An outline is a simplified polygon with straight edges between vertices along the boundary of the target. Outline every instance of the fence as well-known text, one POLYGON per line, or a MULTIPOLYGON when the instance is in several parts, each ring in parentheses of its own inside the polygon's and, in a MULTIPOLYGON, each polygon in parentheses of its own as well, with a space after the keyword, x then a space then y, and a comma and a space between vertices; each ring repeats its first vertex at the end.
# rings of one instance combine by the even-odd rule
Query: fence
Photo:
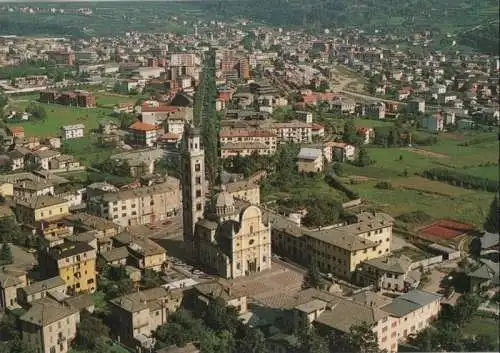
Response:
POLYGON ((410 265, 410 270, 413 270, 422 267, 427 267, 432 265, 435 264, 443 262, 443 257, 444 256, 440 255, 438 256, 437 256, 414 262, 410 265))

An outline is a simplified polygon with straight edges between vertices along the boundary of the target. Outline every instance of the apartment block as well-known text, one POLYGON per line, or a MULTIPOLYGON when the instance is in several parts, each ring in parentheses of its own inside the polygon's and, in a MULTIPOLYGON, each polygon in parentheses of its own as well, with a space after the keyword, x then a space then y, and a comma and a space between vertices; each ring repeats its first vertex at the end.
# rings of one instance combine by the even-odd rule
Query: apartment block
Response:
POLYGON ((181 207, 179 180, 170 177, 166 182, 149 186, 144 186, 133 189, 129 189, 110 192, 104 192, 89 196, 88 205, 89 212, 106 219, 110 220, 119 225, 125 227, 140 224, 146 224, 164 221, 176 215, 181 207))
POLYGON ((82 293, 93 293, 96 289, 96 249, 88 244, 81 242, 64 241, 63 243, 44 250, 40 251, 39 258, 40 267, 44 276, 49 277, 59 276, 66 282, 66 292, 71 295, 82 293))
POLYGON ((389 215, 382 213, 363 213, 358 215, 355 223, 331 226, 316 230, 312 230, 302 227, 280 215, 266 212, 266 216, 271 223, 273 251, 298 263, 309 264, 314 258, 322 272, 331 273, 336 276, 351 280, 358 266, 364 261, 390 254, 393 220, 389 215))

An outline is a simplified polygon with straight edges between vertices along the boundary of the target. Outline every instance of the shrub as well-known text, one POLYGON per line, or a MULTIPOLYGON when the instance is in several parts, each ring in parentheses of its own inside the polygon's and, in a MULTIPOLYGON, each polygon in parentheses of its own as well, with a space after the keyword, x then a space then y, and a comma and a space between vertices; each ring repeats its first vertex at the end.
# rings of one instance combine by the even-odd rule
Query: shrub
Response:
POLYGON ((376 188, 381 189, 389 190, 393 189, 393 188, 392 184, 388 181, 379 181, 375 186, 376 188))

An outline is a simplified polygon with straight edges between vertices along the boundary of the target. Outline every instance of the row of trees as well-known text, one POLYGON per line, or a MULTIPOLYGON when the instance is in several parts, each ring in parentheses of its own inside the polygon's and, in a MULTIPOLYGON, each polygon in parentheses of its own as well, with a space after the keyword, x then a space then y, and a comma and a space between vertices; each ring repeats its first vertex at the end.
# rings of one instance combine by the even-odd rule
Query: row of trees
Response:
POLYGON ((216 98, 217 92, 215 78, 215 52, 212 48, 205 56, 204 61, 203 77, 198 88, 195 96, 194 111, 198 116, 199 121, 194 123, 201 127, 202 142, 205 153, 205 162, 207 177, 209 181, 210 185, 214 185, 219 171, 218 143, 219 118, 216 109, 216 98))
POLYGON ((498 192, 498 183, 492 180, 462 173, 451 169, 441 168, 434 168, 423 171, 421 175, 426 178, 434 180, 444 181, 457 186, 466 188, 483 190, 491 192, 498 192))

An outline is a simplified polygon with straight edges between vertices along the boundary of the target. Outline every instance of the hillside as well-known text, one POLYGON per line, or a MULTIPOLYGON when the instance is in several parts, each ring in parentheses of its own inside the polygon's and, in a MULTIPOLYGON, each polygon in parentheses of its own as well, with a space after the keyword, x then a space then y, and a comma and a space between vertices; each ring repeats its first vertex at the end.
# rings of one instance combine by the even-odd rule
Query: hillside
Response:
MULTIPOLYGON (((497 54, 499 38, 498 29, 498 0, 410 0, 404 1, 386 0, 215 0, 196 0, 190 1, 125 2, 121 1, 105 2, 82 3, 74 2, 58 3, 57 7, 73 7, 90 6, 94 11, 94 15, 88 17, 73 15, 56 16, 48 14, 37 14, 34 22, 32 16, 4 12, 0 12, 0 34, 34 35, 32 34, 86 36, 116 34, 132 30, 147 31, 169 31, 182 32, 186 29, 169 21, 168 17, 174 15, 185 20, 212 19, 220 19, 231 21, 240 18, 248 18, 257 22, 284 27, 292 27, 301 26, 312 31, 318 31, 328 27, 355 27, 370 31, 377 30, 382 33, 402 34, 417 31, 430 31, 438 38, 451 34, 458 43, 481 51, 497 54)), ((50 7, 49 3, 37 3, 37 7, 50 7)))

